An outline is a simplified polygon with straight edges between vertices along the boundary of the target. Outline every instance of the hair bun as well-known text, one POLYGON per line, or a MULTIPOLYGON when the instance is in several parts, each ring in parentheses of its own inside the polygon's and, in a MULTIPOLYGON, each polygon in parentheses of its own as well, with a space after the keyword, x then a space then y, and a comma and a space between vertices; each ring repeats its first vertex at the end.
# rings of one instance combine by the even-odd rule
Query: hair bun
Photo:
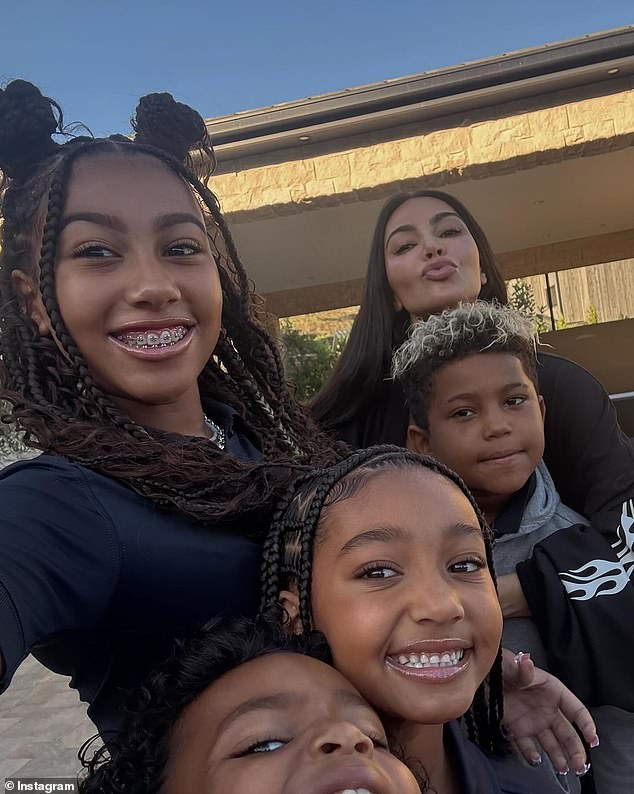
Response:
POLYGON ((170 93, 153 93, 141 98, 136 109, 136 115, 132 122, 136 142, 157 147, 173 155, 181 162, 189 162, 189 152, 193 149, 201 149, 212 156, 211 142, 203 118, 189 106, 175 101, 170 93))
POLYGON ((51 137, 54 133, 61 132, 63 121, 61 109, 54 101, 42 95, 37 87, 25 80, 13 80, 4 90, 0 90, 0 168, 5 175, 13 179, 25 179, 33 168, 58 148, 58 144, 51 137))

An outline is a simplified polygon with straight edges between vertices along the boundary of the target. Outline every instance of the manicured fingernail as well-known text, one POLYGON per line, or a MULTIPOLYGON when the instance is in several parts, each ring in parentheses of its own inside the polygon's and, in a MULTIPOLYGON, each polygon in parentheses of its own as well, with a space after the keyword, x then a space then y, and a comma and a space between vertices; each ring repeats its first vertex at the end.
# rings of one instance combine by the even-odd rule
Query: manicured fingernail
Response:
POLYGON ((581 777, 585 775, 589 771, 591 767, 591 763, 586 763, 582 769, 575 772, 575 774, 579 777, 581 777))
POLYGON ((595 736, 590 743, 590 748, 594 748, 599 747, 600 743, 598 735, 595 735, 595 736))
POLYGON ((526 658, 530 659, 530 653, 520 651, 515 655, 514 660, 516 664, 520 664, 523 657, 528 657, 526 658))
POLYGON ((531 765, 535 766, 539 766, 542 762, 542 758, 540 754, 535 754, 535 755, 531 757, 531 762, 530 760, 531 765))
POLYGON ((561 776, 567 775, 570 771, 570 770, 567 766, 562 770, 557 770, 557 774, 561 776))

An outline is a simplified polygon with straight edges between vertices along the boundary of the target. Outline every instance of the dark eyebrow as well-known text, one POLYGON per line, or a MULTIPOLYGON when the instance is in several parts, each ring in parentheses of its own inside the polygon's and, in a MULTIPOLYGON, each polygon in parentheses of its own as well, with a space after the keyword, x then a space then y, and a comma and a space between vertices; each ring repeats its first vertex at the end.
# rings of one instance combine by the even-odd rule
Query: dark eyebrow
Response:
POLYGON ((467 399, 471 399, 475 396, 471 393, 461 393, 452 396, 446 400, 446 403, 450 403, 467 399))
MULTIPOLYGON (((270 710, 281 711, 304 708, 306 704, 306 699, 302 694, 293 692, 282 692, 264 696, 252 698, 240 704, 222 720, 218 727, 218 734, 244 715, 249 715, 256 711, 266 711, 270 710)), ((355 707, 362 707, 372 712, 372 708, 360 694, 351 690, 341 689, 334 692, 335 699, 342 705, 349 705, 355 707)))
POLYGON ((118 219, 113 216, 94 212, 80 212, 67 215, 62 219, 60 226, 60 232, 70 224, 74 222, 82 221, 106 227, 119 232, 125 231, 125 225, 118 219))
MULTIPOLYGON (((91 223, 109 228, 119 232, 125 232, 126 228, 125 224, 119 219, 113 216, 100 213, 88 212, 71 213, 64 217, 61 222, 60 231, 73 222, 80 221, 91 223)), ((154 225, 156 230, 160 231, 175 225, 182 224, 192 223, 198 227, 202 232, 206 234, 206 229, 204 223, 194 215, 189 213, 171 213, 160 216, 156 221, 154 225)))
POLYGON ((446 217, 452 216, 457 218, 462 221, 462 219, 457 212, 453 211, 441 211, 433 216, 430 220, 432 225, 438 222, 446 217))
MULTIPOLYGON (((466 399, 472 399, 476 396, 472 393, 467 392, 453 395, 445 401, 447 404, 458 401, 466 399)), ((528 382, 514 382, 516 383, 505 384, 501 391, 507 392, 514 389, 521 388, 528 388, 528 382)))
POLYGON ((385 243, 386 247, 391 238, 395 235, 400 232, 412 231, 416 231, 416 227, 411 224, 406 224, 398 227, 391 232, 386 239, 385 243))
POLYGON ((175 225, 192 223, 202 230, 206 235, 207 231, 205 226, 201 219, 190 213, 171 213, 160 216, 155 223, 156 230, 160 231, 175 225))
MULTIPOLYGON (((441 211, 430 218, 431 225, 435 224, 446 217, 453 216, 462 221, 459 215, 454 211, 441 211)), ((411 224, 406 224, 398 227, 389 234, 385 242, 386 247, 391 237, 400 232, 412 231, 416 231, 416 227, 411 224)))
POLYGON ((462 522, 454 523, 446 529, 444 535, 446 539, 455 539, 476 534, 480 537, 482 537, 482 530, 479 526, 462 522))
MULTIPOLYGON (((351 551, 358 548, 371 543, 381 542, 386 543, 397 541, 406 542, 409 538, 408 533, 401 529, 396 527, 378 527, 359 534, 350 539, 342 548, 337 556, 342 557, 351 551)), ((444 533, 444 538, 450 540, 475 534, 482 537, 482 530, 478 525, 474 525, 462 522, 458 522, 449 526, 444 533)))
POLYGON ((239 705, 223 719, 218 727, 218 732, 225 729, 231 724, 239 718, 243 716, 259 710, 272 710, 281 711, 296 707, 301 707, 304 703, 305 699, 299 693, 284 692, 258 697, 246 700, 239 705))
POLYGON ((351 551, 358 548, 371 543, 387 543, 397 541, 405 541, 408 539, 407 534, 401 528, 386 526, 384 527, 376 527, 361 533, 353 537, 344 544, 338 554, 339 557, 344 556, 351 551))

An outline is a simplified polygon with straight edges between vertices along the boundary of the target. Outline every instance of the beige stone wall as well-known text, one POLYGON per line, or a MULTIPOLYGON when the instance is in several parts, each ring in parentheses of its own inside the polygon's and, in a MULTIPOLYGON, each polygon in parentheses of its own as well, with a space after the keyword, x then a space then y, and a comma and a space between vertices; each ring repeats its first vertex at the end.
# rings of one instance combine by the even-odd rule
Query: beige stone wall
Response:
POLYGON ((619 90, 604 96, 574 98, 574 94, 549 95, 547 100, 528 100, 504 106, 498 116, 491 108, 462 117, 452 117, 383 133, 382 137, 360 136, 343 140, 335 151, 331 145, 305 145, 260 157, 243 158, 237 163, 227 163, 223 167, 233 170, 213 176, 212 185, 230 219, 240 221, 297 213, 309 206, 324 206, 386 196, 400 189, 445 185, 458 180, 484 178, 575 157, 599 154, 634 144, 634 88, 631 81, 623 81, 619 90))

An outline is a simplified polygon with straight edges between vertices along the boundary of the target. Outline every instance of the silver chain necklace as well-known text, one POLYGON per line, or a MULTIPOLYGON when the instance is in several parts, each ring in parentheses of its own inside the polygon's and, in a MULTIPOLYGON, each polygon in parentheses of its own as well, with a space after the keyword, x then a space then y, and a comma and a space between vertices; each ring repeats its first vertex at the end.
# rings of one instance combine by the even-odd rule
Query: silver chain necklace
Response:
POLYGON ((211 434, 210 441, 216 445, 219 449, 224 450, 226 441, 224 428, 222 428, 205 414, 203 414, 203 417, 205 425, 211 434))

